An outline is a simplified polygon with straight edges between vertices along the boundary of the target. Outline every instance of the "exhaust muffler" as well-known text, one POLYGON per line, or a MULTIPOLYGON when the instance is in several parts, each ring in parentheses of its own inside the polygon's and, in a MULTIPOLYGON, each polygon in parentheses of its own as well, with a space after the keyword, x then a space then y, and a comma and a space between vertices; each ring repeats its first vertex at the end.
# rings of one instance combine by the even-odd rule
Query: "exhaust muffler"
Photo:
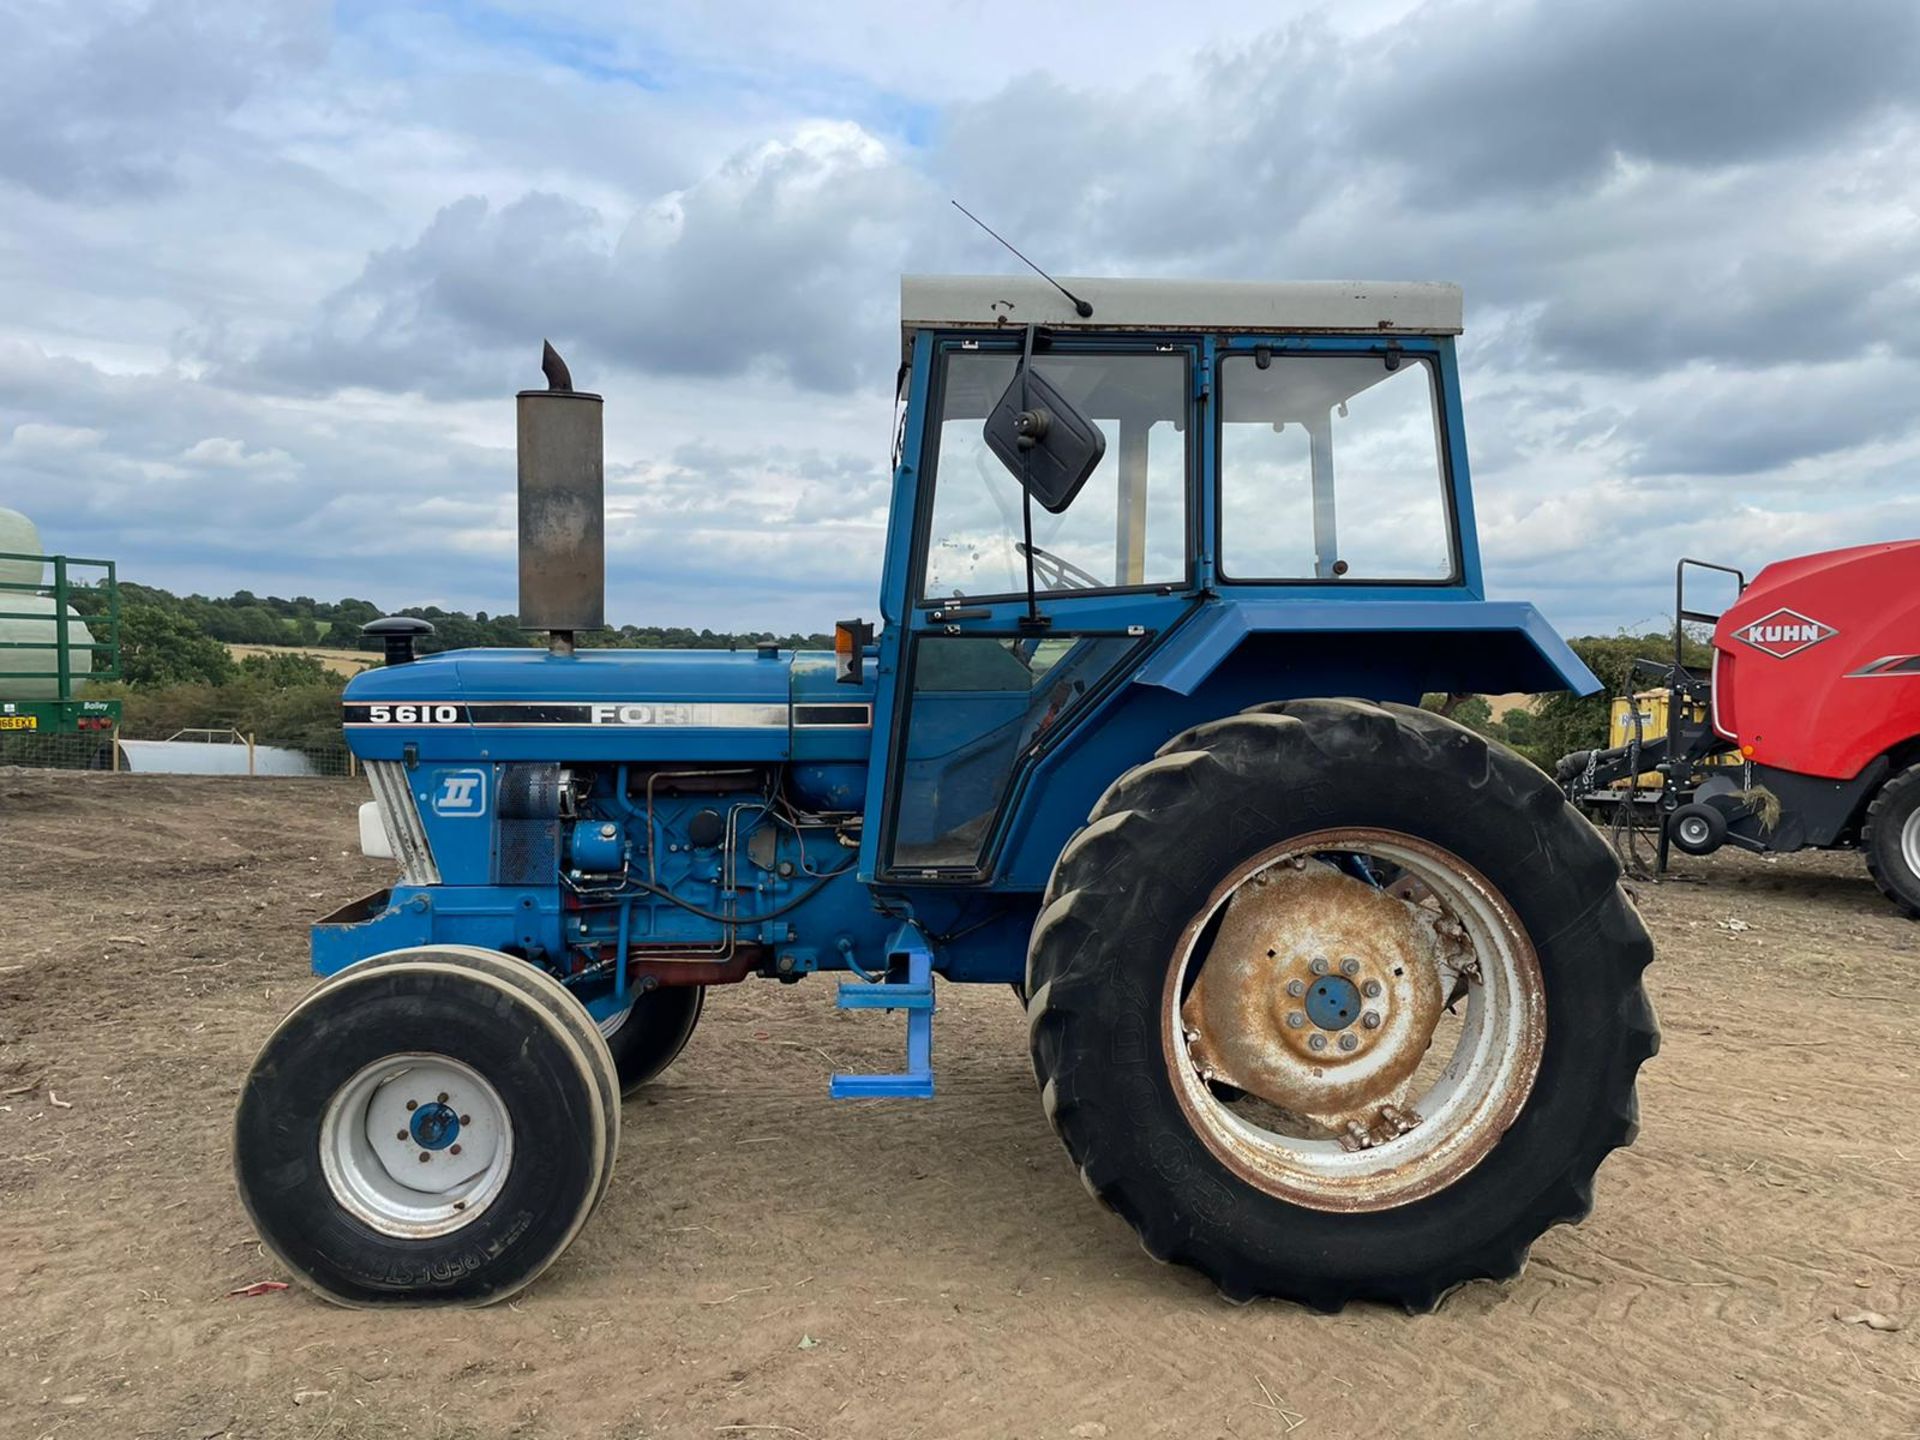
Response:
POLYGON ((549 342, 543 350, 542 368, 550 383, 546 390, 524 390, 517 394, 519 573, 519 623, 522 629, 548 631, 553 654, 572 654, 576 632, 604 628, 604 449, 602 396, 573 390, 569 370, 549 342))

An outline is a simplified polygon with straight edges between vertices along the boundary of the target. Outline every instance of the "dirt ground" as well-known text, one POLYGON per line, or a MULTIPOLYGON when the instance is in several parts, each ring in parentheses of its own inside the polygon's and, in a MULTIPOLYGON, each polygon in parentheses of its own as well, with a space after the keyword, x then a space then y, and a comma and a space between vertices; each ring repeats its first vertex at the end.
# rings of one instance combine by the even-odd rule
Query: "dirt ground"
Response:
POLYGON ((1913 1436, 1920 1433, 1920 1143, 1908 1130, 1920 1065, 1920 927, 1893 914, 1852 857, 1688 859, 1672 882, 1637 887, 1661 951, 1650 977, 1666 1045, 1642 1076, 1643 1134, 1602 1170, 1593 1218, 1544 1237, 1518 1282, 1467 1287, 1430 1318, 1365 1306, 1328 1318, 1275 1302, 1230 1308, 1197 1276, 1153 1264, 1123 1225, 1089 1200, 1039 1113, 1018 1008, 1002 987, 947 987, 936 1036, 938 1100, 829 1104, 829 1070, 882 1065, 900 1043, 889 1021, 834 1011, 829 986, 753 983, 718 992, 683 1059, 627 1112, 620 1166, 606 1202, 568 1255, 510 1306, 477 1312, 347 1313, 295 1291, 227 1299, 231 1290, 279 1274, 252 1237, 229 1178, 230 1108, 255 1047, 307 983, 304 924, 387 876, 354 850, 353 782, 0 773, 0 1440, 111 1437, 733 1437, 737 1440, 942 1437, 1484 1436, 1488 1437, 1913 1436), (1864 1310, 1907 1325, 1891 1333, 1835 1318, 1864 1310))

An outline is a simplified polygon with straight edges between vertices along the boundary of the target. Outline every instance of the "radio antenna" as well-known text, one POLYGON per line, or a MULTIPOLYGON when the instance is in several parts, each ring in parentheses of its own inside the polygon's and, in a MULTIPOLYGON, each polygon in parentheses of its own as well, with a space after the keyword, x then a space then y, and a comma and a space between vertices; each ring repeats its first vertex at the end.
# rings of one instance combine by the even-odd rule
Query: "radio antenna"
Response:
POLYGON ((964 215, 1073 303, 1075 311, 1081 318, 1089 318, 1094 314, 1092 305, 1074 294, 1038 266, 982 221, 955 198, 949 202, 964 215))

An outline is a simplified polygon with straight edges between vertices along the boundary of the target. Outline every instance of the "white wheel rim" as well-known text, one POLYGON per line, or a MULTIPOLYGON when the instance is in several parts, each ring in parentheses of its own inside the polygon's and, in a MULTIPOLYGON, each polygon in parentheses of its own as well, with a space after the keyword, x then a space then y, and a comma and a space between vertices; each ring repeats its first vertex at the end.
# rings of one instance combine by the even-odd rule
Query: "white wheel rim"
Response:
POLYGON ((1688 844, 1697 845, 1705 843, 1708 833, 1707 823, 1697 817, 1690 817, 1682 821, 1681 830, 1682 837, 1688 844))
POLYGON ((1901 849, 1903 861, 1910 875, 1920 877, 1920 809, 1915 809, 1905 821, 1901 833, 1901 849))
POLYGON ((1538 962, 1523 928, 1495 889, 1468 864, 1440 848, 1395 831, 1319 831, 1264 852, 1231 874, 1182 934, 1162 1001, 1162 1044, 1178 1100, 1198 1136, 1232 1171, 1269 1194, 1316 1210, 1380 1211, 1412 1202, 1451 1185, 1486 1157, 1523 1107, 1538 1072, 1546 1028, 1545 997, 1538 962), (1303 854, 1358 853, 1400 866, 1424 883, 1468 933, 1482 978, 1468 988, 1458 1040, 1439 1077, 1412 1101, 1420 1122, 1406 1133, 1364 1149, 1346 1149, 1337 1139, 1283 1134, 1249 1122, 1217 1097, 1188 1056, 1179 1012, 1185 977, 1207 923, 1252 877, 1303 854))
POLYGON ((603 1040, 610 1040, 627 1023, 633 1012, 634 1006, 631 1004, 625 1008, 596 1022, 599 1033, 603 1040))
POLYGON ((360 1221, 383 1235, 416 1240, 446 1235, 474 1222, 498 1196, 511 1169, 513 1149, 512 1121, 496 1090, 468 1064, 438 1054, 406 1053, 385 1057, 362 1068, 330 1098, 322 1120, 320 1151, 324 1176, 337 1202, 360 1221))

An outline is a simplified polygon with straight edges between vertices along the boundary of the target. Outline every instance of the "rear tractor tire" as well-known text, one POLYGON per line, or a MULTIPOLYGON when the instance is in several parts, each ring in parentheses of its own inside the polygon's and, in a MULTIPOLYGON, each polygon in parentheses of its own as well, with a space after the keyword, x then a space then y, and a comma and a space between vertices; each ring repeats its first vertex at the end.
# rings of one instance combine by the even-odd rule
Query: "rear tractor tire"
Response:
POLYGON ((1151 1256, 1199 1268, 1232 1300, 1278 1295, 1324 1311, 1370 1299, 1425 1311, 1463 1282, 1516 1275, 1540 1233, 1588 1213, 1597 1166, 1636 1134, 1635 1074, 1658 1042, 1641 975, 1653 952, 1609 847, 1542 772, 1456 723, 1414 708, 1325 700, 1277 704, 1185 732, 1112 786, 1062 855, 1029 948, 1031 1048, 1046 1110, 1088 1188, 1132 1225, 1151 1256))
POLYGON ((235 1169, 241 1198, 263 1242, 297 1279, 323 1297, 343 1305, 487 1304, 508 1298, 536 1278, 572 1241, 603 1191, 613 1160, 603 1078, 579 1031, 523 985, 498 973, 498 960, 447 947, 366 961, 330 979, 295 1007, 267 1040, 244 1084, 235 1122, 235 1169))
POLYGON ((621 1095, 630 1096, 665 1070, 686 1047, 703 1010, 706 987, 694 985, 660 987, 639 996, 628 1009, 599 1023, 599 1029, 616 1067, 621 1095))
POLYGON ((1880 890, 1911 917, 1920 919, 1920 764, 1908 768, 1881 786, 1870 804, 1861 842, 1868 870, 1880 890))

